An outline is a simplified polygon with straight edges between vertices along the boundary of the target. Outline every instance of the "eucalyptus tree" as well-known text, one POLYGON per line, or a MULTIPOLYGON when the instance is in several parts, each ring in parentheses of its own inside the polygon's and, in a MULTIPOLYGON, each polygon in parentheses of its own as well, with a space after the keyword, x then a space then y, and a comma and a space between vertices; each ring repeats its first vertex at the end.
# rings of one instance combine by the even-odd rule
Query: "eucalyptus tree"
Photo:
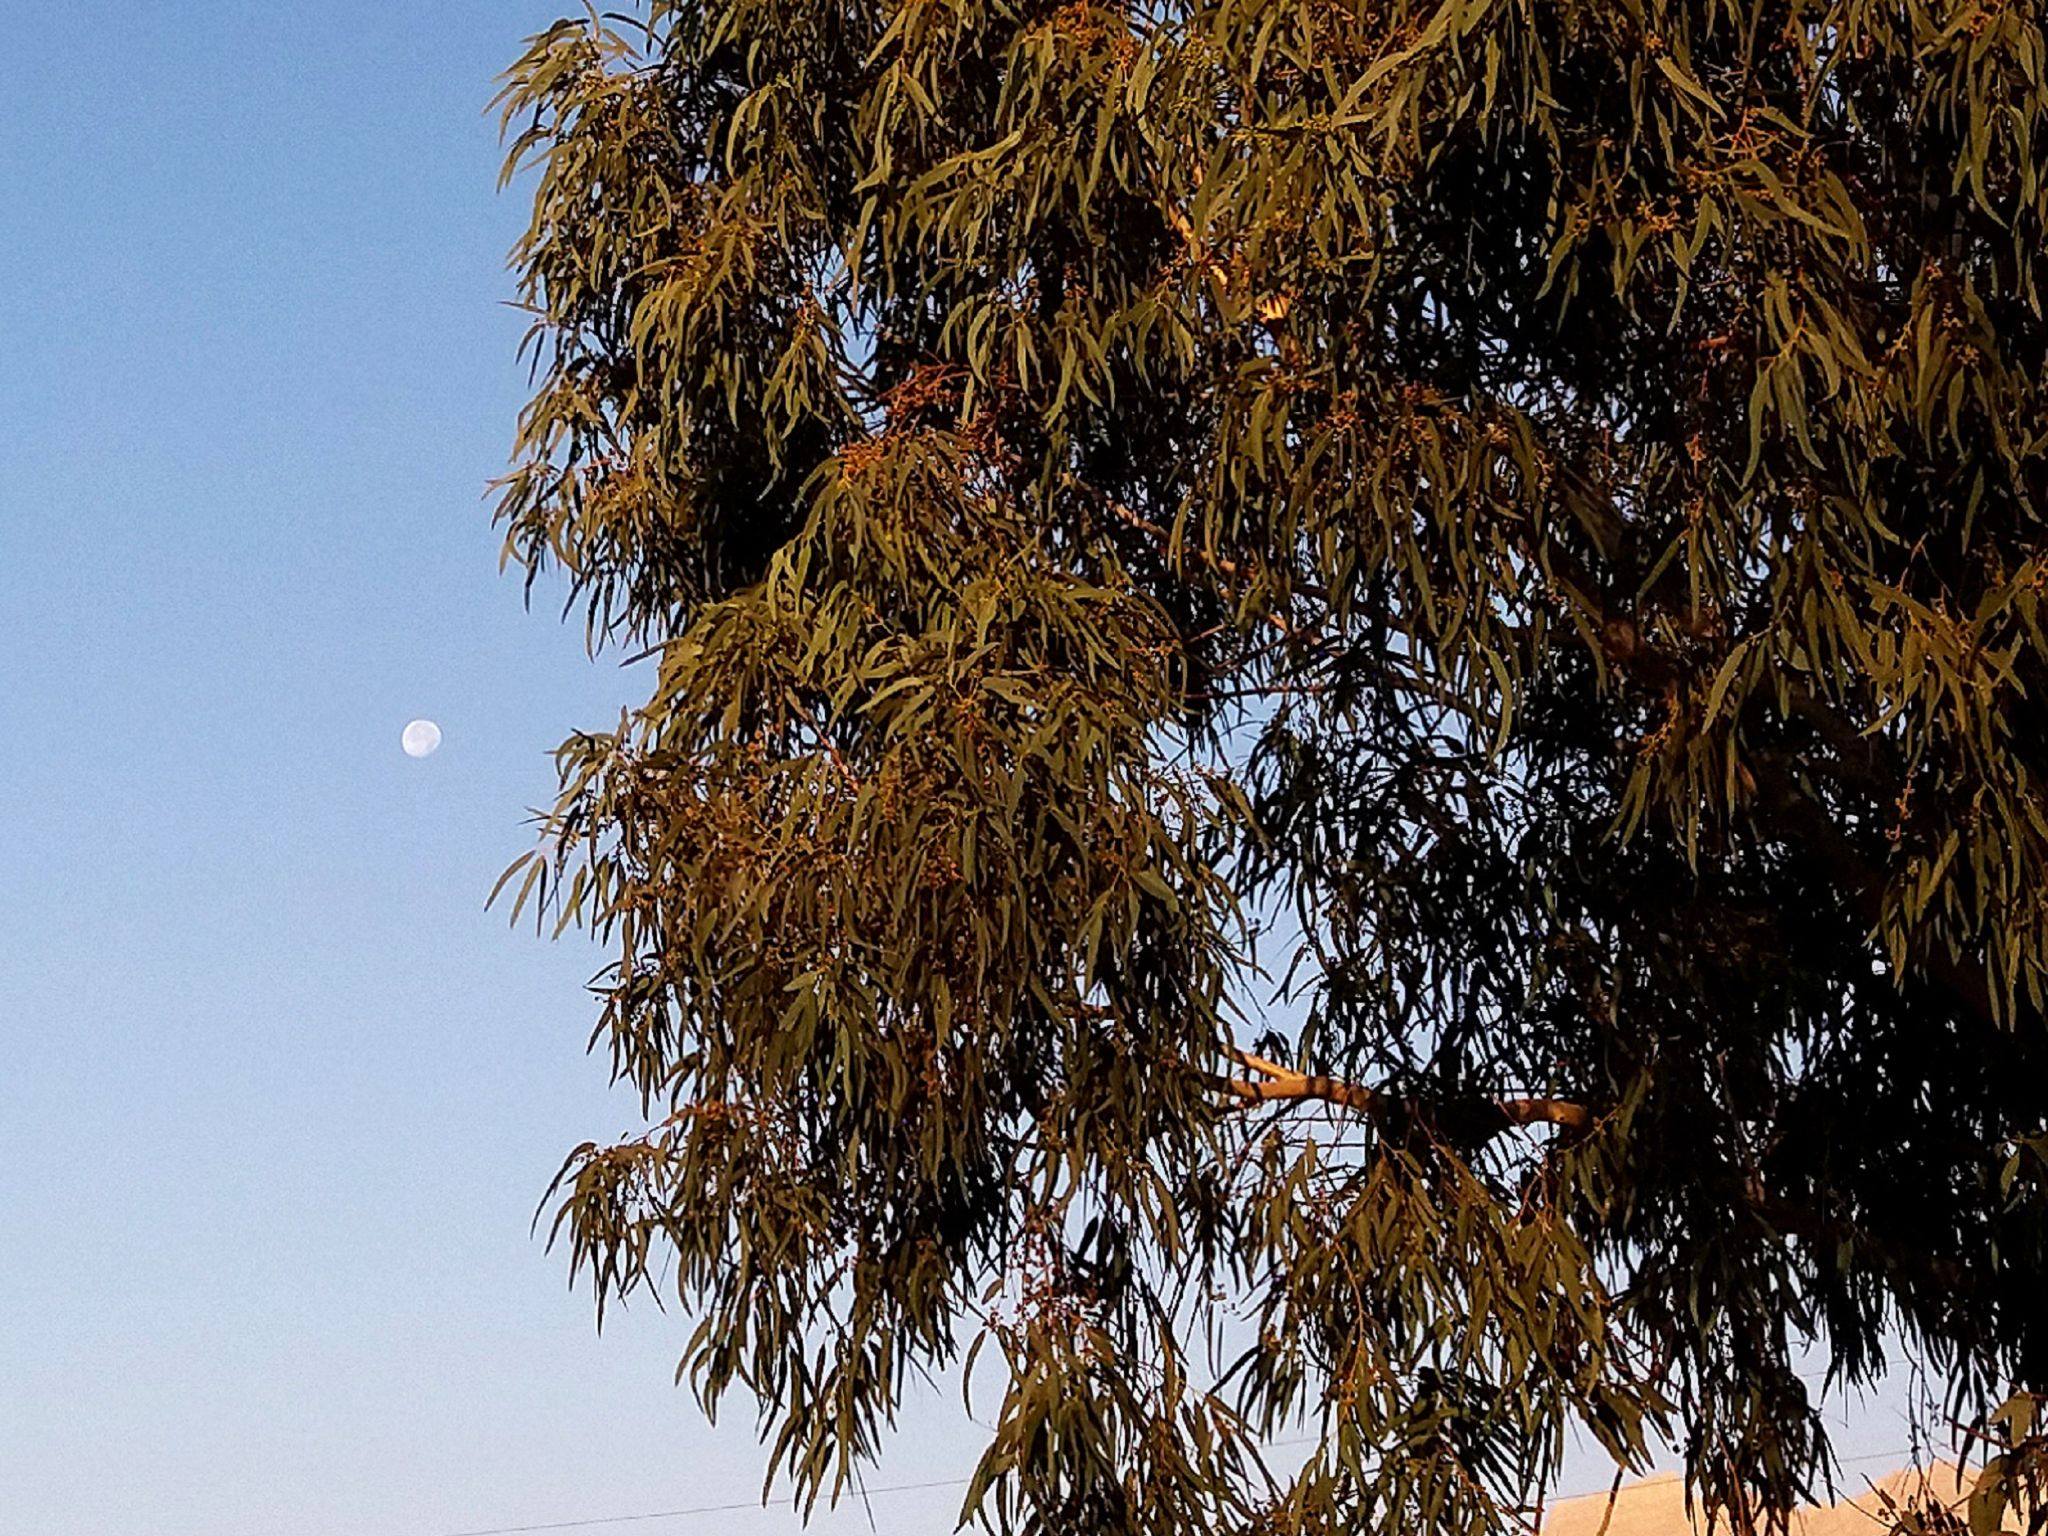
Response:
POLYGON ((1628 1466, 1675 1442, 1700 1499, 1739 1530, 1772 1522, 1830 1466, 1805 1351, 1851 1391, 1904 1349, 1965 1423, 2022 1388, 1985 1432, 2018 1478, 2048 1367, 2048 637, 2047 47, 2035 0, 656 0, 624 16, 566 19, 530 42, 501 99, 533 221, 514 253, 535 377, 499 509, 512 558, 565 588, 592 641, 648 661, 645 705, 560 749, 561 796, 510 888, 610 945, 594 1039, 646 1108, 645 1134, 577 1149, 561 1174, 556 1232, 600 1305, 655 1290, 682 1308, 682 1373, 709 1409, 734 1393, 759 1409, 770 1464, 807 1502, 845 1490, 920 1377, 966 1364, 993 1422, 965 1511, 1003 1532, 1494 1532, 1533 1522, 1574 1432, 1628 1466))

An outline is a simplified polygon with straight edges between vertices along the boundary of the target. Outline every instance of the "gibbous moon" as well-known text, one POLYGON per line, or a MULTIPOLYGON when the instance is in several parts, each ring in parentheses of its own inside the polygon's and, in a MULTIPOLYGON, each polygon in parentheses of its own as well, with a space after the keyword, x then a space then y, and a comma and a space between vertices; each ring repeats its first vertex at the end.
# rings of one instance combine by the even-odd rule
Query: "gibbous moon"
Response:
POLYGON ((432 720, 416 719, 406 725, 402 733, 401 742, 404 752, 412 758, 424 758, 437 750, 442 740, 442 731, 432 720))

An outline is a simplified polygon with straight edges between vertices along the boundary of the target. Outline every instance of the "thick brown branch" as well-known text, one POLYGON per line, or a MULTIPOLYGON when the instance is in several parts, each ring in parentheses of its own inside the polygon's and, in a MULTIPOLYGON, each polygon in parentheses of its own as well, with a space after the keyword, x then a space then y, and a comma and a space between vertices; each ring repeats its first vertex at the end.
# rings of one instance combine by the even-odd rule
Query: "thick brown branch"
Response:
MULTIPOLYGON (((1258 1076, 1248 1079, 1230 1078, 1225 1086, 1247 1108, 1261 1103, 1326 1102, 1370 1115, 1379 1115, 1396 1107, 1385 1095, 1362 1085, 1324 1075, 1304 1073, 1232 1047, 1228 1054, 1258 1076)), ((1548 1124, 1576 1132, 1590 1131, 1596 1120, 1588 1106, 1547 1096, 1474 1101, 1435 1108, 1435 1116, 1482 1140, 1515 1127, 1548 1124)))

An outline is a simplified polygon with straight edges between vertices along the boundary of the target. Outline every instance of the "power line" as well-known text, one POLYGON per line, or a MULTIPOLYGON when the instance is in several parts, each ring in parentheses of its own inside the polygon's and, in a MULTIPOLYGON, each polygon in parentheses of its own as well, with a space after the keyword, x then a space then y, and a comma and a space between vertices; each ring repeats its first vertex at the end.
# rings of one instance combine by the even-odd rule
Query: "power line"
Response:
MULTIPOLYGON (((492 1527, 450 1533, 446 1536, 519 1536, 712 1514, 756 1510, 764 1507, 761 1500, 744 1500, 666 1510, 532 1524, 492 1527)), ((865 1488, 867 1496, 965 1486, 970 1480, 967 1476, 865 1488)), ((1913 1454, 1907 1450, 1874 1452, 1839 1458, 1837 1463, 1844 1466, 1879 1461, 1893 1461, 1913 1454)), ((1560 1495, 1553 1503, 1603 1495, 1605 1486, 1577 1494, 1560 1495)), ((1310 1442, 1306 1440, 1275 1442, 1269 1449, 1310 1442)))
MULTIPOLYGON (((533 1524, 494 1527, 451 1533, 447 1536, 520 1536, 524 1533, 541 1533, 718 1513, 754 1510, 762 1507, 761 1500, 743 1500, 659 1511, 533 1524)), ((966 1476, 868 1488, 864 1492, 870 1496, 909 1491, 965 1486, 969 1481, 966 1476)))
MULTIPOLYGON (((531 1534, 717 1513, 749 1511, 764 1507, 761 1500, 738 1501, 669 1510, 544 1523, 494 1527, 450 1533, 446 1536, 527 1536, 531 1534)), ((965 1476, 861 1489, 864 1496, 950 1487, 964 1487, 972 1480, 965 1476)), ((1315 1436, 1270 1443, 1269 1449, 1311 1443, 1315 1436)))

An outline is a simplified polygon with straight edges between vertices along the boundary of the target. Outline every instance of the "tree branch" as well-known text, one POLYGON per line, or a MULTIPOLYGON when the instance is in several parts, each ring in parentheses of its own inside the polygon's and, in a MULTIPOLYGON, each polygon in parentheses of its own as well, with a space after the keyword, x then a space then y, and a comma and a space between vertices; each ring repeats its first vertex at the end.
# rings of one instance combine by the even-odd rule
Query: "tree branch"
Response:
MULTIPOLYGON (((1231 1046, 1226 1052, 1257 1076, 1227 1079, 1226 1086, 1245 1109, 1264 1103, 1327 1102, 1368 1115, 1381 1115, 1395 1108, 1395 1101, 1366 1086, 1323 1075, 1304 1073, 1231 1046)), ((1441 1107, 1448 1117, 1483 1140, 1512 1128, 1546 1124, 1581 1133, 1592 1129, 1596 1118, 1586 1105, 1548 1097, 1519 1097, 1476 1101, 1441 1107)))

